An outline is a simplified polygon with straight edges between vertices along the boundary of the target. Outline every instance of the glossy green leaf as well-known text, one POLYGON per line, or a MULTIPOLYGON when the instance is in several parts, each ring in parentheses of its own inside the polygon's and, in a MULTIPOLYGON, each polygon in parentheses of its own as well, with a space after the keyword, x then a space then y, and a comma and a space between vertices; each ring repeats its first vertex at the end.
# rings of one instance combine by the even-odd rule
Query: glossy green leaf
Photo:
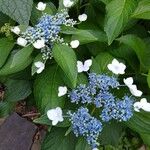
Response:
POLYGON ((150 19, 150 1, 148 0, 141 0, 138 4, 138 5, 132 16, 132 17, 136 18, 145 19, 150 19))
POLYGON ((75 150, 75 144, 76 142, 75 137, 71 134, 70 134, 66 136, 65 135, 65 131, 66 133, 65 129, 59 128, 55 128, 49 133, 48 133, 44 140, 43 144, 42 145, 41 150, 75 150))
POLYGON ((32 7, 33 1, 31 0, 0 0, 0 11, 1 11, 5 14, 9 16, 11 18, 16 21, 20 24, 28 24, 29 22, 29 21, 31 14, 32 7))
POLYGON ((101 53, 95 57, 95 60, 93 57, 93 62, 92 66, 90 70, 91 72, 100 73, 107 73, 109 71, 107 67, 108 64, 111 63, 112 59, 113 61, 113 58, 110 54, 106 52, 103 52, 101 53))
POLYGON ((107 12, 105 28, 104 29, 107 35, 108 39, 108 44, 110 45, 116 37, 118 37, 120 33, 121 33, 128 22, 130 18, 130 16, 134 10, 136 2, 134 1, 136 0, 114 0, 109 3, 108 4, 106 7, 107 12))
POLYGON ((4 66, 0 69, 0 76, 10 75, 11 74, 21 71, 27 67, 28 66, 29 66, 32 61, 32 57, 31 54, 33 49, 30 47, 26 47, 21 50, 12 51, 11 55, 9 56, 7 61, 4 66))
POLYGON ((52 108, 53 108, 58 106, 63 107, 64 105, 65 96, 59 97, 58 96, 58 88, 59 86, 63 86, 64 84, 61 78, 59 73, 59 69, 58 66, 54 65, 53 65, 44 70, 44 72, 43 72, 37 76, 37 77, 34 84, 34 95, 36 103, 37 106, 42 113, 46 110, 52 108))
POLYGON ((110 145, 117 146, 119 143, 119 141, 121 137, 123 132, 123 128, 122 125, 116 122, 112 122, 108 124, 103 125, 105 126, 104 127, 100 136, 100 144, 105 145, 110 145))
POLYGON ((82 138, 79 138, 75 148, 75 150, 91 150, 91 147, 88 145, 86 140, 82 138))
POLYGON ((8 80, 5 84, 6 88, 5 95, 5 100, 8 101, 13 101, 17 102, 15 101, 23 100, 28 97, 31 93, 32 92, 30 83, 29 81, 21 80, 8 80))
POLYGON ((138 37, 134 35, 127 35, 120 37, 118 40, 128 46, 134 50, 139 60, 141 65, 141 69, 145 69, 143 70, 147 69, 146 70, 150 68, 150 51, 148 50, 146 45, 144 41, 138 37))
POLYGON ((139 113, 135 113, 133 117, 127 122, 126 121, 126 125, 137 132, 141 134, 150 134, 150 127, 149 129, 150 125, 150 113, 145 112, 141 112, 139 113))
POLYGON ((13 105, 11 103, 7 102, 0 101, 0 118, 8 116, 12 109, 13 105))
POLYGON ((150 146, 150 134, 141 134, 141 137, 146 145, 150 146))
POLYGON ((0 68, 3 66, 8 56, 14 45, 14 42, 7 39, 8 38, 3 38, 1 39, 0 40, 0 68))
POLYGON ((147 82, 150 89, 150 70, 149 70, 147 78, 147 82))
POLYGON ((72 39, 73 40, 79 40, 81 45, 84 44, 85 44, 97 41, 103 42, 107 42, 107 38, 104 32, 99 30, 78 30, 73 34, 72 39))
POLYGON ((64 72, 66 76, 67 76, 70 81, 72 85, 72 87, 75 87, 77 82, 77 65, 76 67, 77 61, 76 56, 74 51, 69 47, 65 45, 59 44, 55 44, 55 46, 53 48, 53 55, 55 60, 64 72))
POLYGON ((20 71, 26 68, 32 61, 31 52, 32 54, 33 48, 29 46, 30 47, 26 47, 20 50, 12 51, 12 52, 4 66, 0 69, 0 75, 2 76, 12 74, 20 71))

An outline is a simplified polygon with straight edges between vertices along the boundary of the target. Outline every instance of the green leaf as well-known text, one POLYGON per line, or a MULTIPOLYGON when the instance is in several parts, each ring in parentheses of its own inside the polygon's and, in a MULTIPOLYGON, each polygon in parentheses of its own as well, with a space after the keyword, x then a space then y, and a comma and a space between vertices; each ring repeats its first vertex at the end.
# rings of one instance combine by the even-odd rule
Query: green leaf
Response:
POLYGON ((95 59, 93 57, 93 62, 92 66, 90 70, 91 72, 100 73, 107 73, 109 71, 107 67, 108 64, 111 63, 112 59, 113 61, 113 58, 110 54, 106 52, 104 52, 100 53, 99 55, 97 55, 95 59))
POLYGON ((67 136, 65 136, 65 131, 66 133, 65 129, 61 128, 55 128, 49 133, 48 133, 44 140, 43 144, 42 145, 41 150, 75 150, 75 146, 76 140, 72 134, 70 134, 67 136))
POLYGON ((12 51, 12 52, 4 66, 0 69, 0 76, 2 76, 12 74, 20 71, 24 69, 31 63, 32 59, 31 54, 33 50, 33 48, 29 46, 27 47, 26 47, 20 50, 16 51, 12 51))
POLYGON ((99 143, 103 145, 111 145, 116 146, 118 145, 123 132, 123 128, 122 125, 116 122, 112 122, 108 124, 103 125, 105 126, 104 127, 100 136, 100 141, 99 143))
POLYGON ((148 87, 150 88, 150 70, 149 70, 147 78, 148 87))
POLYGON ((106 6, 107 14, 105 27, 104 29, 107 35, 108 39, 108 44, 110 45, 116 37, 118 37, 120 33, 121 33, 128 22, 130 18, 130 16, 134 10, 136 2, 134 1, 136 0, 114 0, 112 1, 106 6))
MULTIPOLYGON (((46 125, 52 126, 52 121, 48 119, 47 115, 45 114, 41 116, 41 117, 34 120, 34 123, 46 125)), ((70 123, 69 118, 64 118, 64 121, 63 122, 59 122, 56 126, 57 127, 69 127, 70 125, 70 123)))
POLYGON ((21 100, 23 100, 28 97, 31 93, 32 92, 30 83, 29 81, 21 80, 10 80, 12 79, 8 80, 5 84, 6 88, 7 86, 5 93, 5 100, 8 101, 16 101, 14 102, 21 100))
POLYGON ((132 129, 141 134, 150 134, 150 127, 149 129, 150 125, 150 113, 145 112, 141 112, 139 113, 135 113, 133 117, 127 122, 125 124, 132 129))
POLYGON ((75 150, 91 150, 91 147, 88 145, 86 140, 82 138, 79 138, 75 148, 75 150))
POLYGON ((79 40, 81 45, 84 44, 85 44, 97 41, 103 42, 107 42, 107 38, 105 33, 103 31, 97 30, 77 30, 74 34, 73 33, 72 40, 79 40))
POLYGON ((150 19, 150 1, 148 0, 141 0, 138 4, 138 5, 132 16, 132 17, 136 18, 145 19, 150 19))
POLYGON ((150 134, 141 134, 141 137, 146 145, 150 146, 150 134))
POLYGON ((59 86, 63 86, 64 84, 60 76, 59 70, 58 66, 54 65, 46 69, 39 75, 37 77, 34 84, 34 95, 36 103, 37 106, 42 113, 48 109, 53 108, 58 106, 63 107, 64 105, 65 96, 59 97, 58 96, 58 88, 59 86))
POLYGON ((29 46, 27 47, 26 47, 17 52, 14 56, 12 61, 11 68, 15 67, 16 66, 21 62, 24 61, 24 63, 26 59, 27 61, 27 57, 28 59, 33 51, 33 47, 29 46))
POLYGON ((65 45, 57 44, 55 44, 53 48, 53 55, 55 60, 62 69, 70 81, 72 85, 72 87, 75 87, 77 82, 77 65, 76 67, 77 62, 75 52, 69 47, 65 45))
POLYGON ((141 71, 142 69, 144 70, 148 70, 150 67, 150 51, 148 50, 146 45, 143 40, 138 37, 134 35, 127 35, 120 37, 118 40, 128 46, 134 50, 140 62, 141 66, 141 71))
POLYGON ((0 118, 8 116, 12 110, 12 109, 14 106, 12 103, 0 101, 0 118))
POLYGON ((0 68, 3 66, 8 56, 14 45, 14 42, 7 39, 8 38, 3 38, 1 39, 0 40, 0 68))
POLYGON ((12 19, 16 21, 20 24, 29 24, 29 22, 31 14, 32 7, 33 1, 31 0, 0 0, 0 11, 1 11, 5 14, 12 18, 12 19))
POLYGON ((105 4, 107 4, 111 2, 113 0, 99 0, 101 1, 105 4))

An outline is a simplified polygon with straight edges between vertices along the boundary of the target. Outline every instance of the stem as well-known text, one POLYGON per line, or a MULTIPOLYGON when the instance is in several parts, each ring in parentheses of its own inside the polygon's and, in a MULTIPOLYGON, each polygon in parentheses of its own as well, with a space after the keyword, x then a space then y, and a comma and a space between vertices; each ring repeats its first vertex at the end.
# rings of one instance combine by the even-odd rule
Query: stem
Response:
POLYGON ((30 114, 26 114, 21 117, 28 117, 39 116, 41 114, 39 113, 28 113, 30 114))
POLYGON ((148 77, 148 74, 142 73, 140 74, 147 77, 148 77))

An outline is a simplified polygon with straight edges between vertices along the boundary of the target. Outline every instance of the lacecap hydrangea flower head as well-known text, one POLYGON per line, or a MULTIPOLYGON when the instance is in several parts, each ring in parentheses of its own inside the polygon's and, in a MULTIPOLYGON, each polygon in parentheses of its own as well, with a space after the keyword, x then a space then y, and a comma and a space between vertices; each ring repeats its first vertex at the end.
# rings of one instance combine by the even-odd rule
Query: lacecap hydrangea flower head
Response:
MULTIPOLYGON (((79 84, 76 88, 69 92, 68 96, 70 99, 71 103, 74 103, 81 107, 78 107, 77 111, 73 112, 69 111, 68 113, 70 117, 70 120, 72 124, 72 129, 74 133, 77 137, 79 136, 83 136, 91 147, 93 149, 97 149, 100 143, 98 143, 98 138, 100 135, 103 128, 103 123, 106 123, 112 120, 115 120, 121 122, 127 121, 133 116, 134 108, 134 103, 136 95, 137 89, 132 89, 134 90, 133 94, 131 91, 131 94, 127 93, 122 94, 122 96, 118 96, 114 93, 118 93, 121 88, 128 87, 126 83, 122 85, 119 82, 118 77, 119 73, 121 75, 125 73, 126 66, 122 63, 120 63, 115 58, 112 62, 112 64, 108 64, 108 69, 115 74, 111 76, 107 74, 88 73, 88 83, 86 84, 79 84)), ((85 63, 83 65, 79 65, 79 62, 77 62, 77 65, 79 73, 80 73, 81 68, 84 68, 88 66, 87 72, 89 69, 92 63, 91 63, 86 66, 85 63)))
MULTIPOLYGON (((131 77, 123 79, 124 84, 120 84, 119 80, 118 75, 121 75, 125 73, 126 66, 122 63, 115 59, 114 59, 111 64, 108 64, 108 70, 112 72, 114 75, 90 73, 87 73, 88 79, 87 84, 80 84, 75 88, 69 91, 66 86, 58 86, 58 97, 64 96, 64 95, 68 94, 69 99, 71 103, 75 104, 77 106, 77 110, 74 111, 70 110, 67 113, 68 116, 71 123, 72 130, 76 137, 82 136, 86 139, 87 143, 91 146, 92 150, 98 150, 99 144, 98 139, 103 129, 103 125, 113 120, 117 122, 124 122, 129 120, 133 115, 134 111, 139 112, 141 108, 146 111, 150 111, 150 105, 146 99, 142 98, 140 102, 135 102, 136 97, 142 97, 142 92, 136 88, 138 87, 133 83, 133 78, 131 77), (130 93, 129 92, 120 94, 115 94, 120 92, 121 88, 125 88, 125 87, 129 89, 130 93)), ((87 72, 90 68, 92 64, 92 60, 88 58, 85 62, 77 61, 77 65, 78 73, 87 72)), ((57 113, 56 118, 52 116, 50 119, 54 122, 62 121, 63 114, 57 113)))

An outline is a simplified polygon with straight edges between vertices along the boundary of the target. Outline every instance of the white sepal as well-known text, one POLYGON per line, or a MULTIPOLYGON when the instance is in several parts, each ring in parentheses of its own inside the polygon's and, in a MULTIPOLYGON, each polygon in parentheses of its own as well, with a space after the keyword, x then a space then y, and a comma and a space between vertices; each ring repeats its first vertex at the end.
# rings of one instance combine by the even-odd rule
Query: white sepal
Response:
POLYGON ((18 26, 14 26, 16 27, 11 28, 11 31, 16 34, 19 35, 21 31, 19 27, 18 26))
POLYGON ((58 108, 48 110, 47 113, 47 115, 48 119, 52 121, 52 125, 54 126, 57 125, 58 122, 63 122, 64 118, 63 120, 62 111, 62 109, 60 107, 56 107, 58 108))
POLYGON ((77 61, 77 65, 78 73, 85 72, 87 72, 90 68, 92 64, 92 60, 90 59, 89 59, 84 62, 84 63, 80 61, 77 61))
POLYGON ((63 5, 67 8, 71 7, 74 3, 73 1, 67 0, 63 0, 63 5))
POLYGON ((59 86, 58 89, 58 97, 64 96, 67 92, 67 87, 65 86, 59 86))
POLYGON ((20 36, 17 40, 17 44, 24 47, 27 45, 27 40, 21 37, 20 36))
POLYGON ((36 8, 41 11, 44 11, 46 7, 46 3, 40 2, 38 3, 36 8))
POLYGON ((43 39, 42 39, 35 41, 33 44, 33 46, 37 49, 41 49, 41 48, 45 47, 45 40, 43 39))
POLYGON ((70 42, 71 47, 73 48, 77 48, 79 46, 80 42, 78 40, 74 40, 70 42))
POLYGON ((113 59, 112 63, 107 65, 108 69, 111 71, 115 74, 124 74, 125 72, 126 67, 123 63, 119 63, 118 60, 114 59, 113 59))
POLYGON ((36 66, 37 70, 36 72, 39 74, 40 73, 45 69, 45 64, 43 62, 39 61, 37 62, 35 62, 34 65, 36 66))
POLYGON ((87 20, 87 15, 85 14, 81 14, 83 15, 79 15, 78 18, 79 21, 82 22, 87 20))

